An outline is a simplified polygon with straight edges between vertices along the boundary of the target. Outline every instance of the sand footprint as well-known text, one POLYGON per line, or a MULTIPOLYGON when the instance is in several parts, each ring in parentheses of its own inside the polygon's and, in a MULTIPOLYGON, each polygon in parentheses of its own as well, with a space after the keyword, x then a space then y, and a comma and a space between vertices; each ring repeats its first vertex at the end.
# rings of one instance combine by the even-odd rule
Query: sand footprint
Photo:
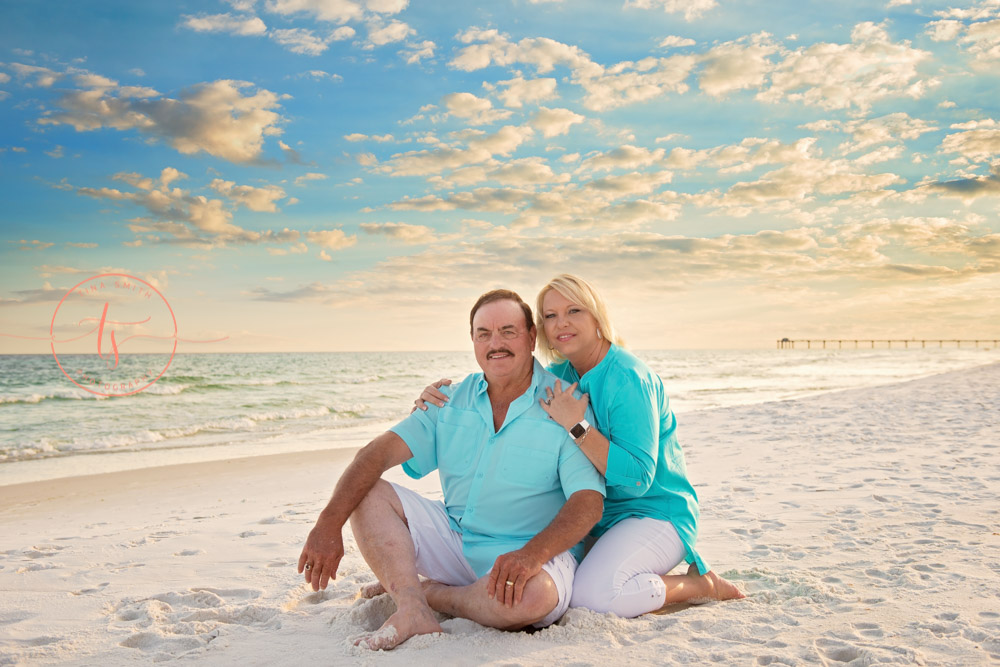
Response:
POLYGON ((184 592, 167 592, 136 601, 122 601, 112 610, 114 621, 125 625, 121 628, 132 633, 119 642, 122 647, 137 649, 154 661, 169 659, 204 649, 213 640, 237 627, 272 631, 280 627, 280 609, 254 602, 263 594, 260 590, 206 588, 191 588, 184 592))

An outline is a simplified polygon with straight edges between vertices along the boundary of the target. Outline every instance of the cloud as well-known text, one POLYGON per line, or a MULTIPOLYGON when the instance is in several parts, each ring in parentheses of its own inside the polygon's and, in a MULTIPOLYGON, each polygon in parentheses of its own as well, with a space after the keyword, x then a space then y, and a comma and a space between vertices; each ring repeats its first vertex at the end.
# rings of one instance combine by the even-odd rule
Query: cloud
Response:
POLYGON ((626 0, 625 8, 652 9, 661 9, 665 12, 672 14, 683 13, 686 21, 692 21, 699 18, 706 13, 717 6, 716 0, 626 0))
POLYGON ((696 44, 695 40, 678 36, 670 35, 663 39, 658 45, 662 48, 675 48, 693 46, 696 44))
POLYGON ((417 43, 408 43, 405 48, 401 49, 400 54, 408 64, 419 64, 422 60, 433 58, 436 47, 435 42, 428 40, 424 40, 417 43))
POLYGON ((301 186, 310 181, 321 180, 328 179, 326 174, 310 172, 300 176, 296 177, 295 181, 295 185, 301 186))
POLYGON ((337 23, 344 23, 350 20, 358 20, 364 17, 364 10, 359 3, 348 0, 267 0, 266 7, 268 11, 286 16, 301 14, 309 15, 319 20, 337 23))
POLYGON ((0 84, 3 84, 8 83, 11 79, 10 75, 4 72, 0 72, 0 84))
POLYGON ((839 147, 841 154, 847 154, 865 149, 879 144, 890 143, 900 143, 904 140, 917 139, 923 134, 939 129, 930 122, 919 119, 911 118, 906 112, 897 112, 876 118, 845 121, 824 120, 807 124, 801 127, 814 131, 841 131, 851 135, 853 140, 842 143, 839 147))
POLYGON ((915 49, 907 42, 893 43, 883 26, 864 21, 853 28, 851 44, 818 43, 788 53, 770 75, 770 84, 756 97, 766 102, 793 101, 826 109, 847 109, 854 107, 865 112, 877 101, 887 97, 906 96, 919 99, 929 88, 938 85, 937 79, 920 79, 916 66, 931 57, 929 52, 915 49))
POLYGON ((721 97, 733 91, 762 87, 768 74, 775 66, 768 58, 780 50, 765 32, 742 39, 722 44, 711 49, 698 60, 704 63, 699 80, 699 85, 702 91, 713 97, 721 97))
POLYGON ((379 143, 385 143, 394 141, 394 138, 392 134, 378 135, 367 135, 360 133, 351 133, 342 137, 347 141, 352 142, 358 142, 370 140, 379 143))
POLYGON ((18 63, 10 63, 9 66, 14 72, 19 81, 32 80, 23 84, 29 87, 49 88, 65 75, 48 68, 18 63))
POLYGON ((398 20, 394 20, 386 24, 382 24, 378 22, 369 25, 368 40, 368 44, 372 46, 383 46, 391 43, 404 41, 411 35, 416 34, 416 31, 407 24, 398 20))
POLYGON ((532 128, 521 126, 505 126, 493 134, 470 139, 465 148, 446 146, 430 150, 412 151, 393 155, 388 161, 377 168, 381 172, 397 176, 413 176, 437 174, 442 172, 488 161, 495 155, 509 155, 532 134, 532 128))
POLYGON ((928 23, 925 32, 935 42, 956 41, 973 57, 972 66, 981 70, 993 68, 1000 59, 1000 10, 995 2, 983 2, 978 5, 967 8, 957 8, 943 12, 938 10, 937 15, 947 17, 940 20, 928 23))
POLYGON ((361 223, 360 228, 368 234, 385 236, 391 239, 400 241, 407 244, 423 244, 436 240, 432 229, 422 225, 416 225, 405 223, 390 223, 361 223))
POLYGON ((208 186, 228 198, 235 203, 254 211, 267 212, 278 212, 276 201, 287 196, 284 190, 280 187, 271 185, 261 188, 245 185, 237 185, 232 181, 227 181, 216 178, 208 186))
POLYGON ((293 53, 315 56, 320 55, 328 49, 333 36, 320 37, 310 30, 302 28, 275 29, 269 34, 272 39, 293 53))
MULTIPOLYGON (((207 249, 232 244, 277 244, 297 241, 300 235, 298 231, 286 229, 279 232, 247 230, 233 223, 233 212, 222 199, 211 199, 171 185, 174 181, 186 179, 186 175, 173 168, 169 167, 162 170, 157 180, 137 173, 125 172, 115 174, 112 179, 133 186, 132 191, 106 187, 76 187, 77 194, 100 200, 132 204, 146 210, 147 215, 130 219, 128 228, 141 237, 135 240, 153 244, 172 243, 207 249)), ((282 190, 273 186, 262 188, 236 185, 232 182, 214 179, 209 187, 222 193, 234 203, 259 211, 276 210, 273 201, 285 195, 282 190)))
POLYGON ((1000 163, 996 163, 992 168, 990 176, 980 176, 933 183, 922 186, 920 190, 960 199, 967 203, 970 203, 981 197, 990 196, 1000 196, 1000 163))
POLYGON ((265 23, 259 18, 255 16, 234 16, 228 13, 220 14, 195 16, 191 15, 183 15, 183 26, 199 32, 224 32, 236 35, 246 36, 261 35, 265 34, 267 30, 265 23))
POLYGON ((584 122, 586 117, 566 109, 560 108, 553 109, 541 107, 531 121, 531 125, 543 133, 544 138, 550 138, 568 133, 572 125, 584 122))
POLYGON ((487 99, 478 97, 471 93, 463 92, 447 94, 442 98, 442 102, 447 109, 449 115, 466 120, 471 125, 478 125, 491 124, 508 118, 512 115, 511 111, 500 109, 494 109, 491 101, 487 99))
POLYGON ((650 166, 664 158, 665 150, 661 148, 651 150, 630 145, 624 145, 616 149, 587 158, 581 166, 582 170, 636 169, 640 167, 650 166))
POLYGON ((17 241, 10 241, 10 243, 16 243, 19 247, 20 250, 46 250, 55 244, 51 242, 45 242, 38 240, 33 240, 29 241, 24 239, 17 241))
POLYGON ((65 245, 68 247, 86 249, 99 247, 97 243, 81 243, 67 242, 65 245))
POLYGON ((56 145, 53 149, 49 151, 45 151, 45 154, 55 159, 58 159, 64 157, 64 147, 60 145, 56 145))
POLYGON ((64 94, 56 102, 62 111, 48 112, 37 121, 44 125, 69 124, 79 132, 110 128, 122 131, 134 129, 153 137, 161 138, 183 154, 205 153, 236 163, 256 162, 261 155, 264 137, 282 133, 278 125, 282 117, 274 110, 280 106, 278 95, 262 88, 245 95, 241 92, 253 87, 251 83, 229 80, 218 81, 200 84, 182 91, 176 100, 162 96, 158 99, 136 98, 133 92, 123 88, 76 90, 64 94))
POLYGON ((940 150, 947 153, 957 153, 974 162, 981 162, 995 160, 1000 153, 1000 123, 991 119, 951 126, 954 129, 964 129, 965 131, 947 135, 941 143, 940 150))
POLYGON ((557 81, 553 78, 539 78, 527 80, 520 76, 512 79, 498 82, 494 85, 484 83, 488 90, 504 89, 496 94, 504 105, 511 108, 520 108, 527 104, 536 103, 556 98, 557 81))
POLYGON ((348 236, 340 229, 331 229, 333 230, 310 231, 305 234, 308 241, 329 250, 340 250, 354 245, 357 241, 357 235, 348 236))
POLYGON ((304 243, 299 242, 286 248, 275 248, 269 247, 266 249, 268 253, 273 256, 284 256, 294 254, 304 254, 308 252, 308 246, 304 243))

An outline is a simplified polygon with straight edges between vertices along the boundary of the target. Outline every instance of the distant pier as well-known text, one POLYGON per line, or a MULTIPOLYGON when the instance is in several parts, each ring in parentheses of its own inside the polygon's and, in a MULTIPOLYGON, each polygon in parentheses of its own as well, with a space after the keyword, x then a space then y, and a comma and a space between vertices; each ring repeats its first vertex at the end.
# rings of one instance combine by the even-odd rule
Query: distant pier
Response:
POLYGON ((928 344, 942 347, 946 344, 961 348, 963 344, 978 348, 981 344, 986 345, 991 344, 995 347, 1000 347, 1000 339, 857 339, 802 339, 796 340, 787 338, 777 339, 777 349, 795 349, 797 344, 805 344, 807 349, 811 349, 815 345, 824 349, 835 346, 842 350, 845 346, 857 349, 863 347, 874 349, 877 344, 884 345, 888 348, 892 348, 894 344, 907 348, 918 345, 922 348, 926 348, 928 344))

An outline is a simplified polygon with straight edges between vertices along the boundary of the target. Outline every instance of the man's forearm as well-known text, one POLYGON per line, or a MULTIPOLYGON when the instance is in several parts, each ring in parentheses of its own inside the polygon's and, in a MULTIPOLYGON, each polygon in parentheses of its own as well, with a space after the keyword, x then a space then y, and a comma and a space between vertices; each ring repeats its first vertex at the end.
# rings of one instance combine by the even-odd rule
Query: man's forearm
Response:
POLYGON ((537 557, 539 562, 543 563, 574 546, 583 539, 602 516, 603 508, 603 497, 599 492, 591 490, 582 490, 573 494, 550 524, 525 545, 522 549, 537 557))
POLYGON ((380 478, 383 472, 409 458, 409 451, 399 437, 390 432, 378 437, 359 451, 352 462, 344 471, 337 483, 332 497, 320 514, 319 521, 331 522, 339 527, 343 526, 356 508, 380 478), (399 442, 384 442, 388 438, 399 442), (405 458, 399 459, 405 453, 405 458))

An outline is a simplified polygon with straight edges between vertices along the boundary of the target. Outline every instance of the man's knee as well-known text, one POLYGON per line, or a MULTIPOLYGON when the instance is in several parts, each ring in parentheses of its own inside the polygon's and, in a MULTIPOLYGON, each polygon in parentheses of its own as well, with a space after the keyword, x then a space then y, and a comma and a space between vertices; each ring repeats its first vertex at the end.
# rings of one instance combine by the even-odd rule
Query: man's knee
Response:
POLYGON ((371 520, 384 519, 386 511, 392 511, 406 524, 406 520, 401 501, 392 485, 380 478, 351 514, 350 519, 352 530, 356 530, 359 523, 364 524, 371 520))
POLYGON ((556 606, 559 602, 559 593, 557 587, 548 573, 542 571, 530 580, 524 589, 521 602, 509 609, 510 624, 509 629, 518 629, 537 622, 546 617, 556 606))

